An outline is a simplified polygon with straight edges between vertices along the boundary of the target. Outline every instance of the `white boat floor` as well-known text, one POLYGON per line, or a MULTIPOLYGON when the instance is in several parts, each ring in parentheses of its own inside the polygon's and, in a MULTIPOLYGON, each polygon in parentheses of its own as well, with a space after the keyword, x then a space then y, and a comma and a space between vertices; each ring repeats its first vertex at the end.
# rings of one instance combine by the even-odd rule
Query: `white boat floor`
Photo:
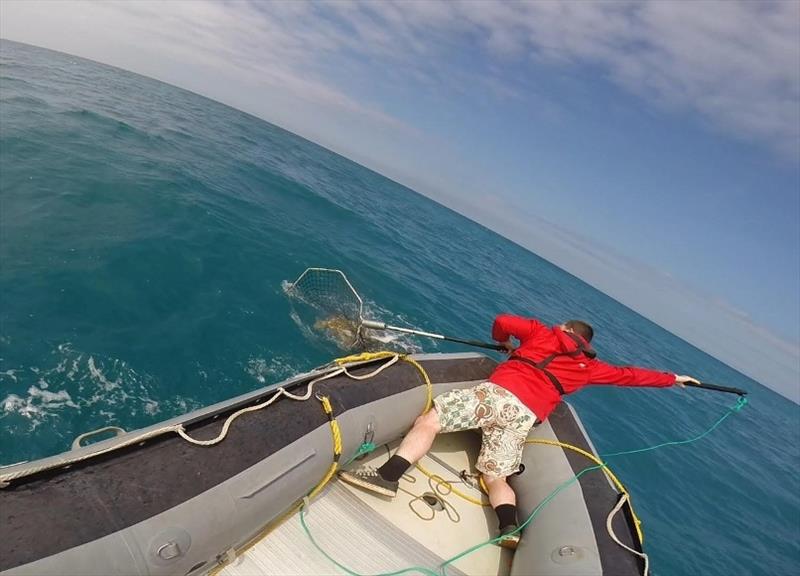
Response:
MULTIPOLYGON (((492 509, 466 500, 430 478, 417 468, 412 468, 400 482, 400 491, 394 499, 377 496, 338 480, 332 481, 307 509, 305 519, 308 531, 322 550, 342 566, 356 574, 381 574, 416 567, 440 574, 442 564, 478 544, 484 543, 495 536, 496 518, 492 509), (421 496, 427 493, 437 494, 439 502, 432 500, 432 507, 421 496)), ((349 574, 338 567, 313 544, 302 526, 299 513, 291 517, 221 572, 226 576, 276 575, 306 575, 311 576, 349 574)), ((473 432, 438 435, 430 453, 419 462, 427 472, 451 483, 453 488, 474 499, 486 501, 479 491, 458 478, 461 470, 470 470, 477 456, 481 436, 473 432)), ((448 564, 445 574, 456 576, 475 574, 505 576, 509 573, 512 553, 495 545, 489 544, 448 564)), ((378 466, 388 458, 389 448, 383 446, 356 464, 378 466)), ((420 569, 406 573, 421 573, 420 569)))

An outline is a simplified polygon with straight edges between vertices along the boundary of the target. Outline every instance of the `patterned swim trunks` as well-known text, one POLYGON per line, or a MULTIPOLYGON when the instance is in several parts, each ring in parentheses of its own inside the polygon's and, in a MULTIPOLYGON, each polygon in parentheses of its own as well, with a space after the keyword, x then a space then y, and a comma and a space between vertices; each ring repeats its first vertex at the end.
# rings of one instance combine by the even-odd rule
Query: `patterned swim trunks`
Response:
POLYGON ((486 382, 472 388, 452 390, 435 398, 434 403, 441 426, 441 432, 452 432, 478 428, 482 428, 482 445, 476 468, 487 475, 497 477, 505 477, 514 473, 518 470, 528 433, 536 421, 536 416, 515 396, 505 389, 490 382, 486 382))

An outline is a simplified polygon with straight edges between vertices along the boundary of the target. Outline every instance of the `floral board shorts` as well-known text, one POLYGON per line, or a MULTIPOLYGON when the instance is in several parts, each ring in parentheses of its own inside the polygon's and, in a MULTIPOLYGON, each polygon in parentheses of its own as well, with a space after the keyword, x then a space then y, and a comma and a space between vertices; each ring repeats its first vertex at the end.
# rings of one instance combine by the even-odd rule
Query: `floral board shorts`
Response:
POLYGON ((479 428, 482 429, 482 445, 476 468, 481 472, 493 477, 505 477, 514 473, 519 469, 523 450, 528 433, 536 421, 536 415, 509 391, 490 382, 485 382, 475 387, 466 389, 456 389, 438 396, 434 400, 442 432, 453 432, 479 428))

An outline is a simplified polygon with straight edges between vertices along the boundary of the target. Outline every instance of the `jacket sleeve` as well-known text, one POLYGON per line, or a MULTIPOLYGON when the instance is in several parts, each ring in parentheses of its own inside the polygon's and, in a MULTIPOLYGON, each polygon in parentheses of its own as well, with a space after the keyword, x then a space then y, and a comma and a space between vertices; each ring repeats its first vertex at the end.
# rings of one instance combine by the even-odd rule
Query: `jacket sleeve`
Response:
POLYGON ((608 364, 598 360, 593 360, 590 365, 589 385, 605 385, 656 387, 667 387, 675 384, 675 374, 668 372, 663 372, 642 368, 630 366, 621 367, 608 364))
POLYGON ((506 342, 512 335, 522 343, 531 338, 536 337, 541 330, 547 328, 544 324, 533 318, 525 318, 508 314, 500 314, 496 318, 493 324, 492 331, 492 338, 499 342, 506 342))

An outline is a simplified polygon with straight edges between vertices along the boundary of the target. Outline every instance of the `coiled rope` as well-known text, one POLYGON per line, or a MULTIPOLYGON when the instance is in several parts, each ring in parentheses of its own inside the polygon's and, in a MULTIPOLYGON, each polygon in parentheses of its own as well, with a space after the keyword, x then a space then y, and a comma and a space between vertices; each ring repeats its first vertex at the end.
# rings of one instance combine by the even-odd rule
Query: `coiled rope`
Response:
MULTIPOLYGON (((479 506, 488 507, 492 506, 489 503, 477 498, 475 498, 455 488, 452 483, 444 479, 440 476, 429 471, 420 464, 416 462, 415 467, 432 482, 439 486, 441 485, 444 490, 447 490, 447 494, 442 495, 446 495, 451 493, 461 498, 466 501, 479 506)), ((486 494, 486 491, 481 480, 482 491, 486 494)))

